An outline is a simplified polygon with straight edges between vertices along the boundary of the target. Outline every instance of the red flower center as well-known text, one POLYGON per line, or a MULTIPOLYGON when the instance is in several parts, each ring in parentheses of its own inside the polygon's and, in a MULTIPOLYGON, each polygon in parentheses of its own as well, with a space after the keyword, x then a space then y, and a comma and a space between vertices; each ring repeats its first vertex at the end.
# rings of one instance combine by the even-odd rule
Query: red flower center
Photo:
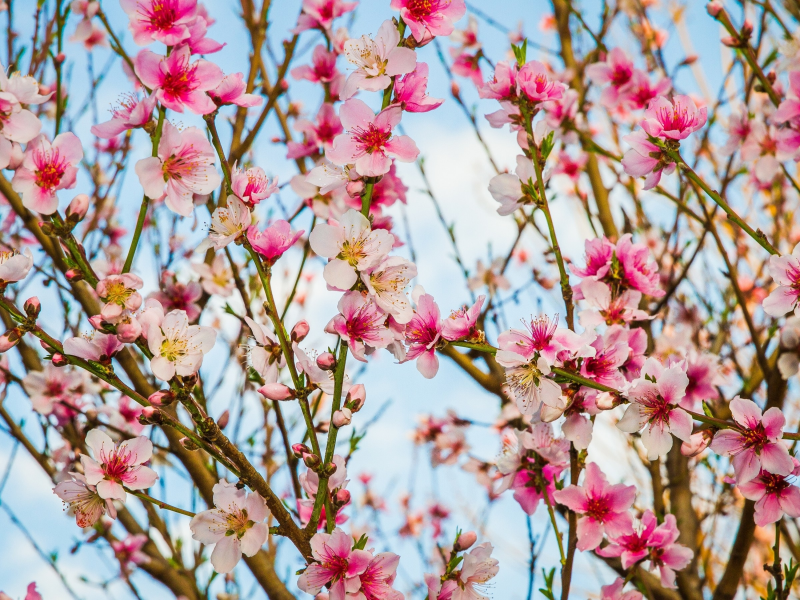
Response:
POLYGON ((374 124, 370 124, 367 129, 358 127, 354 128, 352 132, 357 143, 361 145, 363 150, 367 153, 371 154, 382 150, 391 137, 391 131, 385 131, 377 128, 374 124))
POLYGON ((607 518, 611 511, 610 510, 607 499, 604 495, 599 497, 589 497, 587 500, 587 505, 586 514, 595 520, 602 523, 607 518))
POLYGON ((107 458, 103 465, 103 470, 107 478, 119 482, 124 474, 129 470, 129 464, 130 454, 120 455, 117 450, 114 450, 107 458))
POLYGON ((182 64, 177 72, 170 72, 166 73, 161 86, 165 93, 176 98, 181 98, 194 90, 196 86, 194 74, 194 67, 188 67, 188 64, 182 64))
POLYGON ((53 151, 52 155, 45 156, 40 168, 35 174, 36 178, 36 185, 47 190, 53 190, 59 185, 66 170, 66 165, 63 161, 59 160, 59 156, 57 151, 53 151))
POLYGON ((171 28, 174 24, 176 20, 176 13, 169 0, 165 1, 157 0, 153 3, 151 14, 147 16, 154 29, 161 30, 165 30, 171 28))
POLYGON ((763 470, 760 476, 765 485, 765 491, 766 495, 780 495, 782 491, 791 486, 790 485, 784 476, 768 473, 763 470))
POLYGON ((406 6, 406 8, 415 20, 420 20, 431 15, 434 10, 433 2, 430 0, 410 0, 406 6))

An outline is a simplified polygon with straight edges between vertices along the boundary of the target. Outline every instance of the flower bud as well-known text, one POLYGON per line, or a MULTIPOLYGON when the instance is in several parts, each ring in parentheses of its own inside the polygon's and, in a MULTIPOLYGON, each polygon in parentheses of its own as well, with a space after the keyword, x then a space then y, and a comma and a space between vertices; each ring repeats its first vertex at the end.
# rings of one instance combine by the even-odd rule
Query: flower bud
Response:
POLYGON ((281 401, 293 399, 295 396, 294 390, 281 383, 267 383, 258 389, 258 392, 267 398, 274 401, 281 401))
POLYGON ((321 459, 317 456, 313 454, 307 454, 303 456, 303 460, 306 466, 310 469, 316 469, 321 463, 321 459))
POLYGON ((749 38, 752 34, 754 30, 753 24, 749 19, 745 19, 742 28, 741 33, 741 37, 744 39, 749 38))
POLYGON ((740 45, 740 41, 736 38, 732 36, 726 36, 720 39, 720 41, 722 44, 728 47, 737 47, 740 45))
POLYGON ((300 342, 307 337, 310 330, 310 327, 307 321, 301 320, 292 328, 291 333, 291 338, 292 342, 300 342))
POLYGON ((89 323, 95 330, 102 331, 104 328, 104 322, 101 315, 95 315, 88 318, 89 323))
POLYGON ((451 94, 455 97, 459 97, 460 95, 460 87, 458 83, 454 80, 451 83, 451 94))
POLYGON ((359 197, 362 193, 365 187, 364 182, 360 180, 352 181, 346 184, 346 190, 349 196, 353 198, 359 197))
POLYGON ((229 410, 226 409, 220 416, 217 420, 217 423, 220 429, 224 429, 228 424, 230 419, 230 415, 229 410))
POLYGON ((366 392, 363 384, 355 384, 349 390, 346 397, 346 406, 353 412, 357 412, 363 408, 366 398, 366 392))
POLYGON ((159 409, 155 407, 151 406, 147 406, 142 409, 141 417, 149 424, 159 424, 163 422, 163 416, 159 409))
POLYGON ((723 10, 723 3, 719 0, 713 0, 707 4, 706 9, 709 15, 715 18, 717 17, 719 13, 723 10))
POLYGON ((595 401, 598 409, 603 410, 610 410, 612 409, 621 403, 619 398, 617 395, 606 392, 600 392, 597 396, 595 401))
POLYGON ((39 227, 44 234, 51 237, 54 233, 54 228, 51 222, 44 221, 38 223, 39 227))
POLYGON ((460 534, 454 546, 454 551, 463 551, 469 549, 477 540, 477 534, 473 531, 467 531, 460 534))
POLYGON ((344 426, 349 425, 352 419, 352 414, 351 410, 345 407, 340 410, 334 412, 332 420, 334 427, 340 428, 344 426))
POLYGON ((5 332, 0 338, 0 353, 3 353, 9 350, 18 344, 21 338, 21 333, 18 329, 14 328, 5 332))
POLYGON ((199 446, 193 441, 186 437, 184 437, 179 440, 181 444, 186 450, 191 451, 195 451, 199 449, 199 446))
POLYGON ((169 390, 161 390, 154 393, 149 396, 148 400, 152 405, 157 406, 167 406, 174 402, 175 398, 173 393, 169 390))
POLYGON ((117 325, 117 337, 120 342, 125 343, 133 343, 139 338, 142 332, 142 327, 138 320, 134 318, 129 318, 128 320, 121 322, 117 325))
POLYGON ((337 491, 335 499, 336 503, 343 506, 349 503, 351 499, 351 495, 349 491, 345 489, 341 489, 337 491))
POLYGON ((683 442, 681 446, 681 454, 687 457, 693 457, 698 455, 709 446, 714 436, 712 430, 707 429, 698 432, 691 435, 688 441, 683 442))
POLYGON ((83 273, 77 269, 70 269, 66 271, 65 275, 68 281, 73 282, 80 281, 84 279, 83 273))
POLYGON ((67 218, 76 224, 82 220, 87 214, 90 202, 89 196, 85 194, 79 194, 74 197, 68 206, 65 212, 67 218))
POLYGON ((34 296, 25 301, 23 308, 26 314, 29 318, 33 319, 37 318, 41 310, 41 306, 40 302, 38 298, 34 296))
POLYGON ((323 477, 327 477, 329 478, 335 474, 337 470, 336 464, 332 462, 326 464, 323 468, 320 473, 323 477))
POLYGON ((52 355, 52 362, 53 366, 58 367, 62 367, 68 365, 68 361, 64 355, 60 353, 56 353, 52 355))
POLYGON ((336 364, 336 358, 332 353, 328 352, 324 352, 318 356, 316 360, 317 366, 321 369, 326 371, 334 369, 336 364))
POLYGON ((297 458, 303 458, 306 454, 310 454, 311 450, 305 444, 299 443, 295 443, 297 444, 292 445, 292 450, 297 458))

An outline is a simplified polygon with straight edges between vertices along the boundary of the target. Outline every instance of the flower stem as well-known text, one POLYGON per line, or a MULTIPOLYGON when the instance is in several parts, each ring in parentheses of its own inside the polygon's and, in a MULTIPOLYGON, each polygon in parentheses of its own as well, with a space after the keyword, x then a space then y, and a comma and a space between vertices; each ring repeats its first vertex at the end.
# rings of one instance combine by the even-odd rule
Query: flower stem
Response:
POLYGON ((369 218, 370 206, 375 184, 372 180, 366 184, 364 190, 361 197, 362 205, 361 212, 364 217, 369 218))
POLYGON ((143 500, 151 503, 160 508, 172 511, 190 517, 194 517, 195 513, 179 508, 157 499, 145 493, 132 490, 125 487, 125 491, 143 500))
POLYGON ((555 513, 551 502, 549 496, 546 486, 543 492, 544 499, 547 506, 551 522, 558 545, 560 556, 560 560, 563 566, 566 562, 566 557, 565 557, 561 535, 558 529, 555 513))

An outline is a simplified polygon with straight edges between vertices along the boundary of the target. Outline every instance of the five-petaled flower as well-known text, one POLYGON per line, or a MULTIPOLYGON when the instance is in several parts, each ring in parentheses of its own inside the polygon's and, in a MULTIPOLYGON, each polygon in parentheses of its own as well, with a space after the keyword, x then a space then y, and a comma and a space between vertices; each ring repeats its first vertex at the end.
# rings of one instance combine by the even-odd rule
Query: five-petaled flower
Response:
POLYGON ((97 492, 101 498, 125 501, 126 497, 125 487, 132 490, 141 490, 150 488, 158 478, 156 472, 143 464, 150 460, 153 450, 152 442, 147 438, 142 436, 126 440, 116 445, 108 435, 99 429, 91 429, 86 436, 86 445, 92 452, 94 459, 85 454, 80 456, 86 484, 96 487, 97 492))
POLYGON ((22 164, 16 171, 11 183, 13 189, 22 195, 23 205, 27 208, 45 215, 53 214, 58 208, 57 190, 70 189, 76 186, 77 165, 83 157, 83 150, 79 139, 71 131, 57 135, 51 144, 43 134, 34 139, 28 144, 22 164))
POLYGON ((365 572, 373 558, 369 551, 357 549, 353 550, 353 538, 337 527, 332 534, 322 533, 315 534, 310 540, 313 558, 316 562, 309 565, 298 580, 298 587, 307 593, 314 595, 318 594, 325 585, 330 584, 329 595, 332 600, 345 600, 347 589, 358 590, 361 586, 359 576, 365 572))
POLYGON ((176 374, 180 376, 190 376, 198 371, 202 363, 204 355, 209 352, 215 343, 216 331, 210 327, 190 325, 186 312, 182 310, 175 310, 166 314, 159 325, 150 326, 146 336, 150 350, 153 354, 150 365, 154 375, 162 380, 167 381, 173 378, 176 374))

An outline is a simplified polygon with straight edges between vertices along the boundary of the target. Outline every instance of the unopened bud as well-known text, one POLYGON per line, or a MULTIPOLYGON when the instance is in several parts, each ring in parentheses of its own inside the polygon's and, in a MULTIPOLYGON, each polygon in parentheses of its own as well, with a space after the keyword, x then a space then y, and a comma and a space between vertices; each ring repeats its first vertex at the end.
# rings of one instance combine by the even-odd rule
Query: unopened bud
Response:
POLYGON ((707 4, 706 9, 709 15, 715 18, 717 17, 719 13, 723 10, 723 3, 719 0, 713 0, 707 4))
POLYGON ((332 353, 328 352, 324 352, 317 357, 316 362, 318 367, 323 370, 331 370, 335 368, 336 362, 336 358, 332 353))
POLYGON ((230 419, 230 415, 229 410, 225 410, 220 416, 217 420, 217 423, 220 429, 224 429, 228 424, 230 419))
POLYGON ((310 330, 310 327, 307 321, 301 320, 292 328, 291 333, 291 338, 292 342, 300 342, 307 337, 310 330))
POLYGON ((83 273, 77 269, 70 269, 66 271, 65 275, 68 281, 73 282, 80 281, 84 279, 83 273))
POLYGON ((184 437, 179 440, 181 444, 186 450, 191 451, 195 451, 199 449, 199 446, 192 440, 187 437, 184 437))
POLYGON ((334 412, 332 419, 333 425, 338 428, 345 427, 343 426, 349 425, 352 419, 352 414, 351 410, 345 407, 340 410, 334 412))
POLYGON ((343 506, 349 503, 351 499, 351 495, 349 491, 345 489, 341 489, 337 491, 335 499, 336 503, 343 506))
POLYGON ((468 531, 466 532, 462 532, 456 541, 454 546, 454 550, 459 551, 463 551, 469 549, 477 540, 477 536, 476 532, 472 531, 468 531))
POLYGON ((321 464, 321 460, 318 456, 311 454, 307 454, 303 456, 303 460, 306 466, 312 470, 317 468, 321 464))
POLYGON ((163 416, 159 409, 153 406, 147 406, 142 409, 141 416, 149 423, 155 424, 159 424, 163 422, 163 416))
POLYGON ((66 217, 71 221, 75 223, 80 222, 87 214, 90 202, 89 196, 86 194, 79 194, 74 197, 68 206, 65 212, 66 217))
POLYGON ((89 323, 95 330, 102 331, 105 325, 101 315, 95 315, 88 318, 89 323))
POLYGON ((358 412, 364 406, 366 398, 366 392, 363 384, 355 384, 349 390, 346 397, 346 405, 350 408, 352 412, 358 412))
POLYGON ((21 338, 21 333, 18 329, 14 328, 5 332, 0 338, 0 353, 3 353, 9 350, 18 344, 21 338))
POLYGON ((33 319, 37 318, 41 310, 41 306, 40 302, 38 298, 34 296, 25 301, 23 307, 26 314, 29 318, 33 319))
POLYGON ((460 87, 456 81, 452 81, 451 84, 451 94, 455 97, 459 97, 460 95, 460 87))
POLYGON ((598 409, 603 410, 610 410, 612 409, 621 403, 619 398, 617 395, 606 392, 600 392, 597 396, 595 401, 598 409))
POLYGON ((154 406, 167 406, 174 402, 175 398, 173 393, 169 390, 162 390, 149 395, 148 401, 154 406))
POLYGON ((54 57, 54 62, 58 65, 62 64, 66 59, 66 57, 64 53, 63 52, 58 54, 54 57))
POLYGON ((39 227, 44 234, 51 237, 54 233, 54 227, 50 222, 44 221, 38 223, 39 227))
POLYGON ((295 396, 294 390, 283 384, 277 383, 267 383, 258 389, 258 392, 267 398, 274 401, 281 401, 293 399, 295 396))
POLYGON ((720 42, 724 45, 728 47, 739 47, 740 43, 739 39, 731 36, 725 36, 720 39, 720 42))
POLYGON ((706 429, 691 435, 688 441, 683 442, 681 446, 681 454, 687 457, 693 457, 699 454, 708 447, 713 439, 714 435, 712 430, 706 429))
POLYGON ((292 450, 297 458, 301 458, 307 454, 310 454, 311 450, 305 444, 297 443, 292 446, 292 450))
POLYGON ((752 35, 754 28, 752 23, 749 19, 745 19, 742 27, 741 34, 742 38, 748 38, 752 35))
POLYGON ((58 367, 62 367, 68 365, 68 361, 64 355, 60 353, 56 353, 52 355, 52 362, 53 366, 58 367))
POLYGON ((346 184, 346 191, 350 197, 355 198, 360 196, 364 190, 365 186, 364 182, 360 180, 351 181, 346 184))
POLYGON ((330 478, 337 471, 337 467, 335 463, 331 462, 326 464, 320 473, 324 477, 330 478))
POLYGON ((130 318, 125 321, 120 322, 117 326, 117 337, 120 342, 125 343, 133 343, 139 338, 142 333, 142 327, 138 320, 134 318, 130 318))

